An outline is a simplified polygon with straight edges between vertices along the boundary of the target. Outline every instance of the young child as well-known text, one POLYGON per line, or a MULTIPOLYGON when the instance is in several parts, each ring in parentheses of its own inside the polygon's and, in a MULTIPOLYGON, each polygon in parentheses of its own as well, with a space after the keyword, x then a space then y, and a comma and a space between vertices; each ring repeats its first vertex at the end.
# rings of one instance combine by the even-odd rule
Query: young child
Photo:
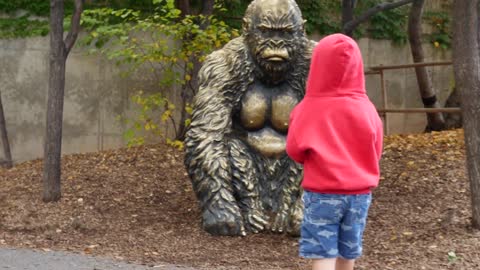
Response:
POLYGON ((313 260, 313 270, 353 270, 355 259, 362 255, 362 239, 371 198, 371 192, 379 183, 379 161, 382 153, 383 133, 382 123, 374 106, 366 95, 363 63, 359 47, 353 39, 341 34, 333 34, 322 39, 314 48, 305 97, 292 111, 287 139, 287 153, 294 161, 304 164, 304 178, 302 184, 303 189, 304 217, 301 230, 300 249, 300 256, 313 260))

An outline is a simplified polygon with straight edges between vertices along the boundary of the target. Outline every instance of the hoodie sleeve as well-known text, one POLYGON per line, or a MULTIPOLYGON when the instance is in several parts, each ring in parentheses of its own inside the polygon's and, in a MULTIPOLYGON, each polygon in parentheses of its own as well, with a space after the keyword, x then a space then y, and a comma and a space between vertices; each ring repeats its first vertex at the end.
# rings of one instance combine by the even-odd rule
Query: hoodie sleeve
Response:
POLYGON ((289 132, 287 136, 287 139, 286 150, 289 157, 298 163, 303 164, 305 159, 305 151, 302 150, 299 146, 295 137, 295 135, 293 132, 289 132))
POLYGON ((298 144, 296 131, 299 129, 295 126, 295 122, 293 121, 294 117, 294 110, 291 114, 290 117, 289 130, 287 135, 286 150, 287 153, 289 157, 298 163, 303 164, 305 159, 306 153, 306 149, 298 144))
POLYGON ((380 119, 376 122, 378 122, 377 126, 376 139, 375 146, 378 159, 379 161, 381 158, 381 157, 383 150, 383 125, 381 120, 380 119))

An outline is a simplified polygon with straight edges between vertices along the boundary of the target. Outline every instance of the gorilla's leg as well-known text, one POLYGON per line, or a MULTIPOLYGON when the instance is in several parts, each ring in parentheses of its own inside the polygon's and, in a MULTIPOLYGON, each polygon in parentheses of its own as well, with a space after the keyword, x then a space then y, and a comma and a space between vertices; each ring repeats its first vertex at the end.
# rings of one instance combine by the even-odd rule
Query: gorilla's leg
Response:
POLYGON ((272 230, 276 232, 280 232, 288 231, 294 234, 295 228, 299 228, 302 217, 297 215, 303 215, 303 209, 301 201, 301 190, 300 185, 303 175, 303 170, 301 165, 294 162, 287 156, 282 157, 282 166, 279 167, 277 172, 276 177, 281 185, 279 189, 280 195, 279 193, 280 204, 278 208, 277 215, 272 226, 272 230))
POLYGON ((246 145, 240 139, 232 139, 229 141, 230 155, 232 164, 232 180, 234 191, 244 218, 244 221, 246 229, 255 233, 262 231, 268 223, 262 204, 259 190, 260 186, 259 179, 263 177, 261 171, 257 165, 260 162, 246 145))
POLYGON ((189 143, 195 146, 188 148, 191 152, 187 152, 185 162, 192 182, 193 188, 200 203, 202 211, 202 227, 208 232, 214 235, 246 235, 243 223, 243 218, 234 195, 231 173, 231 159, 228 155, 228 148, 223 149, 221 144, 210 143, 202 148, 196 145, 194 140, 189 140, 186 145, 189 146, 189 143), (204 150, 195 152, 192 150, 204 150))
POLYGON ((246 234, 241 213, 239 208, 233 195, 233 191, 229 183, 225 182, 222 183, 213 181, 208 183, 200 183, 205 186, 196 189, 201 190, 209 190, 205 192, 210 194, 208 195, 197 193, 197 197, 200 198, 210 197, 210 199, 203 204, 202 209, 202 227, 208 232, 213 235, 244 235, 246 234))

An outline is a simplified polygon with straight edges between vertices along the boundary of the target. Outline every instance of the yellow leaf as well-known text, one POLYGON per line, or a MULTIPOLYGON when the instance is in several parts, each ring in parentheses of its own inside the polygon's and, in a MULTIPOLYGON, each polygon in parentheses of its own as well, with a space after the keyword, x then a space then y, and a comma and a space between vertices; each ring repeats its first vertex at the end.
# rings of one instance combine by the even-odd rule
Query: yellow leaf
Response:
POLYGON ((148 130, 147 131, 151 129, 151 124, 150 123, 146 123, 144 128, 146 129, 144 130, 148 130))

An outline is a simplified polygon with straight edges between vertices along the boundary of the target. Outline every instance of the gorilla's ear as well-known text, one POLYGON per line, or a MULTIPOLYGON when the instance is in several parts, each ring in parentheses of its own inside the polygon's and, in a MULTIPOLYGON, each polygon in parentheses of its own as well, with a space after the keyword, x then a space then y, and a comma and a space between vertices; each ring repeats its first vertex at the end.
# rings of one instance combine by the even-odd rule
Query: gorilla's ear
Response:
POLYGON ((251 21, 249 18, 243 18, 242 28, 243 32, 244 33, 248 33, 250 29, 251 21))

